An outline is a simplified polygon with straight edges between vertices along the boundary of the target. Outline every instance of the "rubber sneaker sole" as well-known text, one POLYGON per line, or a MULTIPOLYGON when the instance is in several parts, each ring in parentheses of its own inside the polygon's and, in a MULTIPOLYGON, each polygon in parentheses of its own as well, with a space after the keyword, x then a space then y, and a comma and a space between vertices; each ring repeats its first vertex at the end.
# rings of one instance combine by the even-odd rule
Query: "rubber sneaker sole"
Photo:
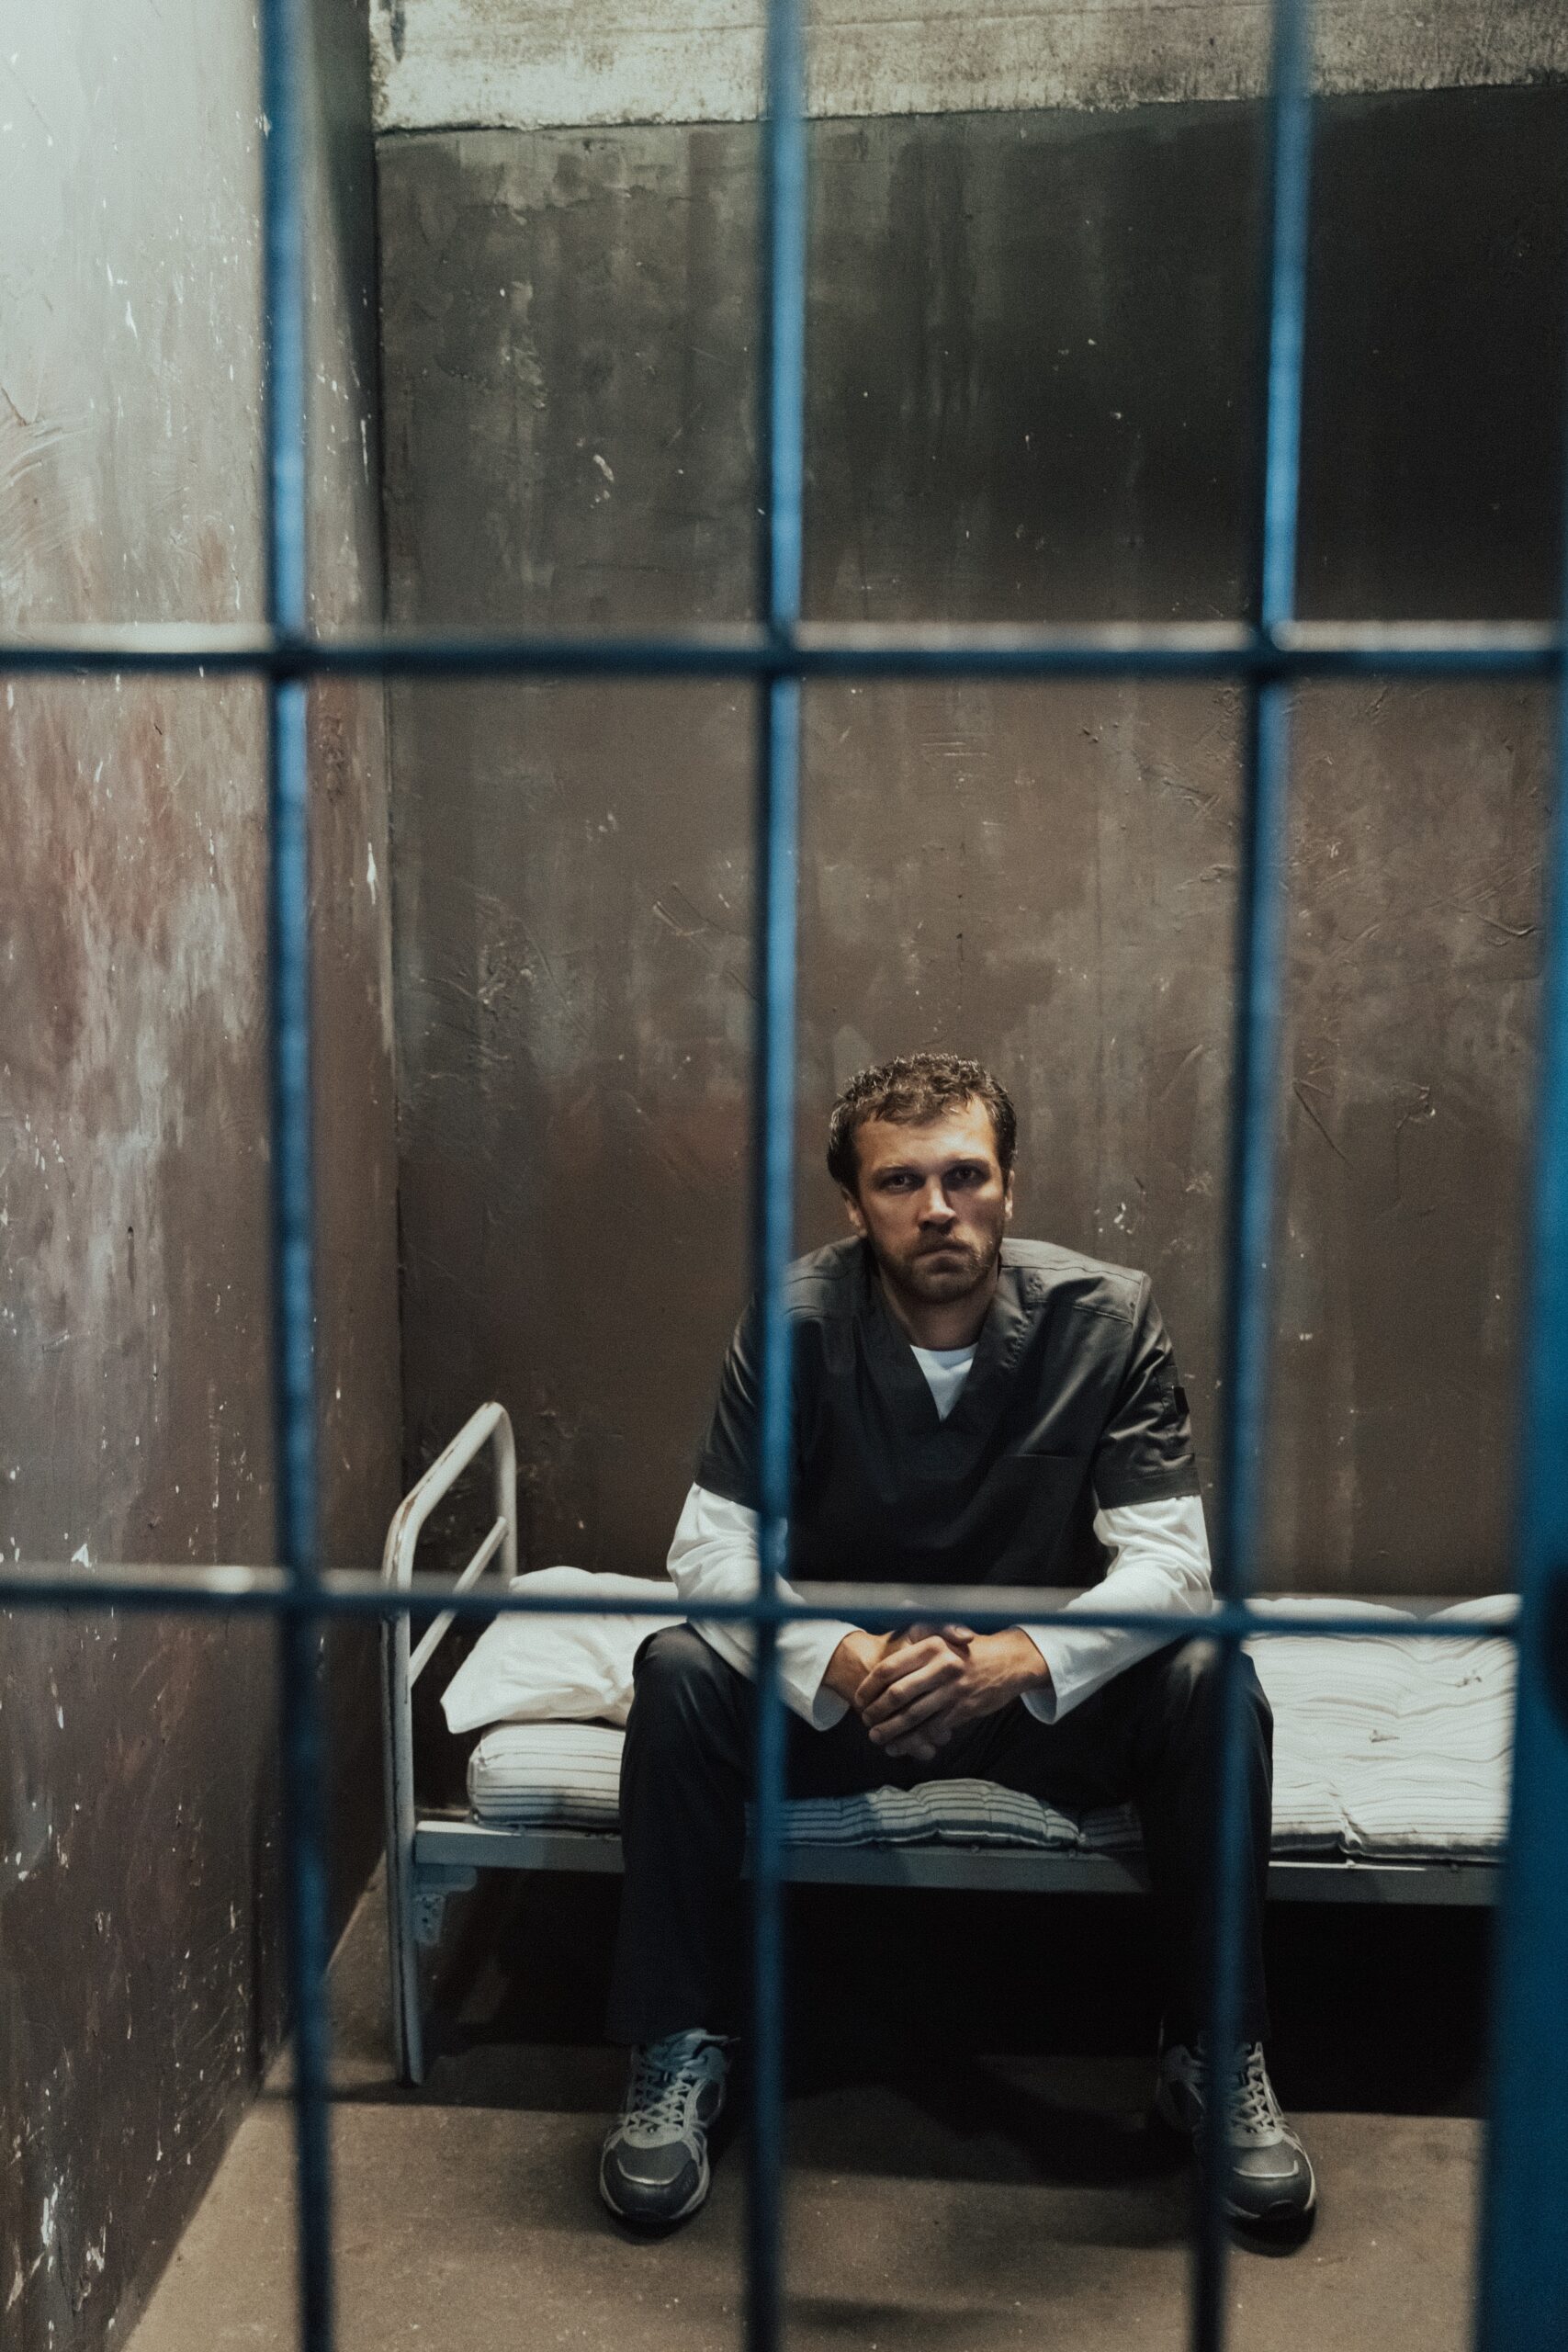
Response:
POLYGON ((1307 2165, 1308 2193, 1305 2203, 1298 2204, 1293 2198, 1282 2198, 1258 2210, 1239 2205, 1228 2197, 1222 2198, 1222 2207, 1227 2218, 1248 2226, 1264 2228, 1305 2224, 1315 2212, 1317 2199, 1315 2174, 1303 2150, 1303 2160, 1307 2165))
MULTIPOLYGON (((1308 2174, 1308 2194, 1304 2204, 1297 2204, 1293 2197, 1280 2199, 1258 2210, 1241 2205, 1228 2196, 1222 2196, 1222 2210, 1228 2219, 1255 2228, 1305 2223, 1315 2213, 1317 2199, 1315 2174, 1305 2150, 1300 2151, 1308 2174)), ((1201 2118, 1193 2101, 1191 2113, 1186 2112, 1190 2102, 1178 2097, 1179 2086, 1161 2084, 1156 2089, 1152 2106, 1155 2117, 1171 2134, 1189 2143, 1196 2155, 1201 2118)))
POLYGON ((693 2191, 679 2207, 663 2213, 627 2210, 616 2201, 609 2184, 610 2151, 602 2152, 598 2184, 602 2201, 614 2217, 629 2227, 652 2233, 672 2228, 694 2214, 706 2201, 711 2183, 710 2168, 705 2150, 701 2158, 697 2182, 693 2191))

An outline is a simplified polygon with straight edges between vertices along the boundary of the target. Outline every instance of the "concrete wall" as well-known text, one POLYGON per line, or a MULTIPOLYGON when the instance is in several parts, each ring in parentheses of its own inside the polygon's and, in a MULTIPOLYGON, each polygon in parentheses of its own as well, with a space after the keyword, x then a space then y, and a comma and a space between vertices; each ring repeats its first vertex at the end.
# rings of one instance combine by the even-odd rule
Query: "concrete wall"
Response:
MULTIPOLYGON (((1269 0, 817 0, 808 9, 808 105, 816 115, 851 117, 1070 107, 1094 110, 1258 96, 1267 82, 1269 0)), ((372 19, 378 130, 748 120, 761 110, 762 0, 376 0, 372 19)), ((1318 0, 1313 9, 1316 86, 1328 93, 1505 85, 1568 73, 1568 21, 1552 0, 1318 0)))
MULTIPOLYGON (((751 710, 728 687, 580 684, 399 690, 394 704, 407 1433, 418 1463, 488 1394, 517 1414, 534 1559, 655 1569, 687 1477, 745 1272, 751 710)), ((823 123, 814 134, 808 606, 813 616, 1201 618, 1244 609, 1253 481, 1255 108, 1216 106, 823 123)), ((1291 1586, 1465 1592, 1508 1581, 1505 1533, 1547 713, 1517 688, 1366 686, 1303 696, 1294 842, 1271 1570, 1291 1586)), ((991 1059, 1019 1093, 1024 1133, 1021 1228, 1153 1269, 1178 1339, 1207 1464, 1214 1430, 1235 837, 1237 697, 1228 687, 816 689, 808 696, 802 926, 802 1246, 837 1229, 819 1141, 835 1083, 867 1057, 934 1041, 991 1059)), ((735 126, 387 137, 379 146, 390 600, 399 619, 633 626, 743 615, 750 608, 754 130, 735 126)), ((1330 99, 1321 110, 1302 573, 1307 609, 1346 616, 1543 613, 1553 593, 1567 150, 1560 89, 1330 99)))
MULTIPOLYGON (((0 869, 4 991, 0 1074, 0 1537, 6 1557, 208 1561, 272 1557, 264 972, 265 808, 259 693, 249 684, 123 680, 0 684, 6 849, 0 869)), ((11 2352, 97 2346, 128 2325, 206 2180, 278 2033, 280 2013, 274 1640, 267 1628, 80 1611, 67 1618, 9 1611, 0 1639, 0 2338, 11 2352)), ((254 617, 260 610, 257 427, 258 98, 251 7, 146 0, 132 7, 36 10, 6 43, 0 155, 7 193, 6 298, 0 313, 0 606, 6 628, 75 620, 254 617)), ((337 1560, 369 1560, 396 1491, 399 1432, 385 751, 380 693, 333 686, 314 706, 324 1443, 329 1548, 337 1560)), ((312 553, 321 619, 372 617, 380 607, 373 236, 364 13, 353 0, 321 0, 314 38, 312 553)), ((325 1657, 338 1792, 334 1893, 340 1915, 376 1847, 378 1772, 371 1647, 359 1633, 325 1657)))

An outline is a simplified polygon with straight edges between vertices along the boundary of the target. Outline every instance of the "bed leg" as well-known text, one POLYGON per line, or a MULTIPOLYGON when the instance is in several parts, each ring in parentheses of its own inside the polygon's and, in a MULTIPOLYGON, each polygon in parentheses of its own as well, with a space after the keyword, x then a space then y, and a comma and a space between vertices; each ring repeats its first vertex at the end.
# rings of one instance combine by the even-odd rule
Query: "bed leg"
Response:
POLYGON ((406 2086, 418 2086, 424 2078, 424 2066, 418 1927, 415 1913, 415 1898, 400 1857, 389 1849, 387 1876, 390 2003, 394 2064, 398 2079, 406 2086))
POLYGON ((394 2067, 399 2080, 407 2086, 421 2083, 424 2073, 419 1962, 413 1913, 413 1786, 408 1619, 402 1616, 382 1626, 384 1771, 389 1989, 394 2067))
POLYGON ((456 1867, 425 1868, 421 1871, 412 1898, 412 1929, 417 1947, 430 1951, 439 1943, 446 1905, 451 1894, 472 1891, 477 1884, 477 1870, 456 1867))

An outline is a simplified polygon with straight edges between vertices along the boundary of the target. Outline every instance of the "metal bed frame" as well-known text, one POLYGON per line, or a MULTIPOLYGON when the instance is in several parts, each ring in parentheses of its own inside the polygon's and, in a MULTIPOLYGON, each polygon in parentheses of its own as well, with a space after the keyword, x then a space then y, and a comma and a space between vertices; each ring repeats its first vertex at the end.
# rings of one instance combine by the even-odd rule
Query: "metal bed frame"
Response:
MULTIPOLYGON (((481 1870, 615 1873, 623 1867, 621 1839, 612 1831, 505 1826, 419 1806, 412 1735, 412 1689, 455 1618, 446 1610, 413 1645, 407 1612, 382 1621, 387 1892, 393 2054, 400 2081, 416 2086, 425 2079, 424 1998, 421 1955, 435 1951, 448 1898, 475 1889, 481 1870)), ((1136 1894, 1148 1892, 1144 1865, 1127 1857, 932 1843, 894 1847, 784 1845, 778 1872, 784 1882, 997 1892, 1136 1894)), ((409 1589, 421 1534, 432 1512, 487 1446, 493 1450, 495 1518, 453 1587, 466 1592, 498 1560, 501 1582, 517 1573, 516 1454, 510 1418, 499 1403, 480 1407, 412 1488, 389 1523, 382 1575, 393 1589, 409 1589)), ((1475 1906, 1494 1902, 1501 1873, 1495 1863, 1456 1860, 1402 1862, 1277 1858, 1269 1865, 1269 1893, 1272 1900, 1475 1906)))

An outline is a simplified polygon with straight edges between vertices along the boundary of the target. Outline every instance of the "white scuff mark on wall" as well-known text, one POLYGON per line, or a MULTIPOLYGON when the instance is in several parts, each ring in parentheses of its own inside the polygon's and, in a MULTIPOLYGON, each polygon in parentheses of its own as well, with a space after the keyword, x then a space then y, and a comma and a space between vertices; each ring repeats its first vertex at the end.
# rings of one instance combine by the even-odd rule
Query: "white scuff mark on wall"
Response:
POLYGON ((128 298, 125 311, 125 323, 131 333, 135 340, 140 340, 139 333, 134 319, 130 303, 128 298))
MULTIPOLYGON (((71 444, 78 442, 85 429, 82 420, 59 417, 25 424, 16 421, 14 406, 9 415, 0 412, 0 585, 8 598, 24 594, 29 570, 53 560, 70 543, 79 517, 81 490, 73 474, 71 444)), ((6 708, 15 709, 14 695, 8 683, 6 708)))
POLYGON ((92 1566, 87 1543, 84 1542, 71 1556, 71 1565, 92 1566))
POLYGON ((367 881, 373 907, 377 902, 378 883, 378 871, 374 855, 373 843, 367 842, 367 881))

